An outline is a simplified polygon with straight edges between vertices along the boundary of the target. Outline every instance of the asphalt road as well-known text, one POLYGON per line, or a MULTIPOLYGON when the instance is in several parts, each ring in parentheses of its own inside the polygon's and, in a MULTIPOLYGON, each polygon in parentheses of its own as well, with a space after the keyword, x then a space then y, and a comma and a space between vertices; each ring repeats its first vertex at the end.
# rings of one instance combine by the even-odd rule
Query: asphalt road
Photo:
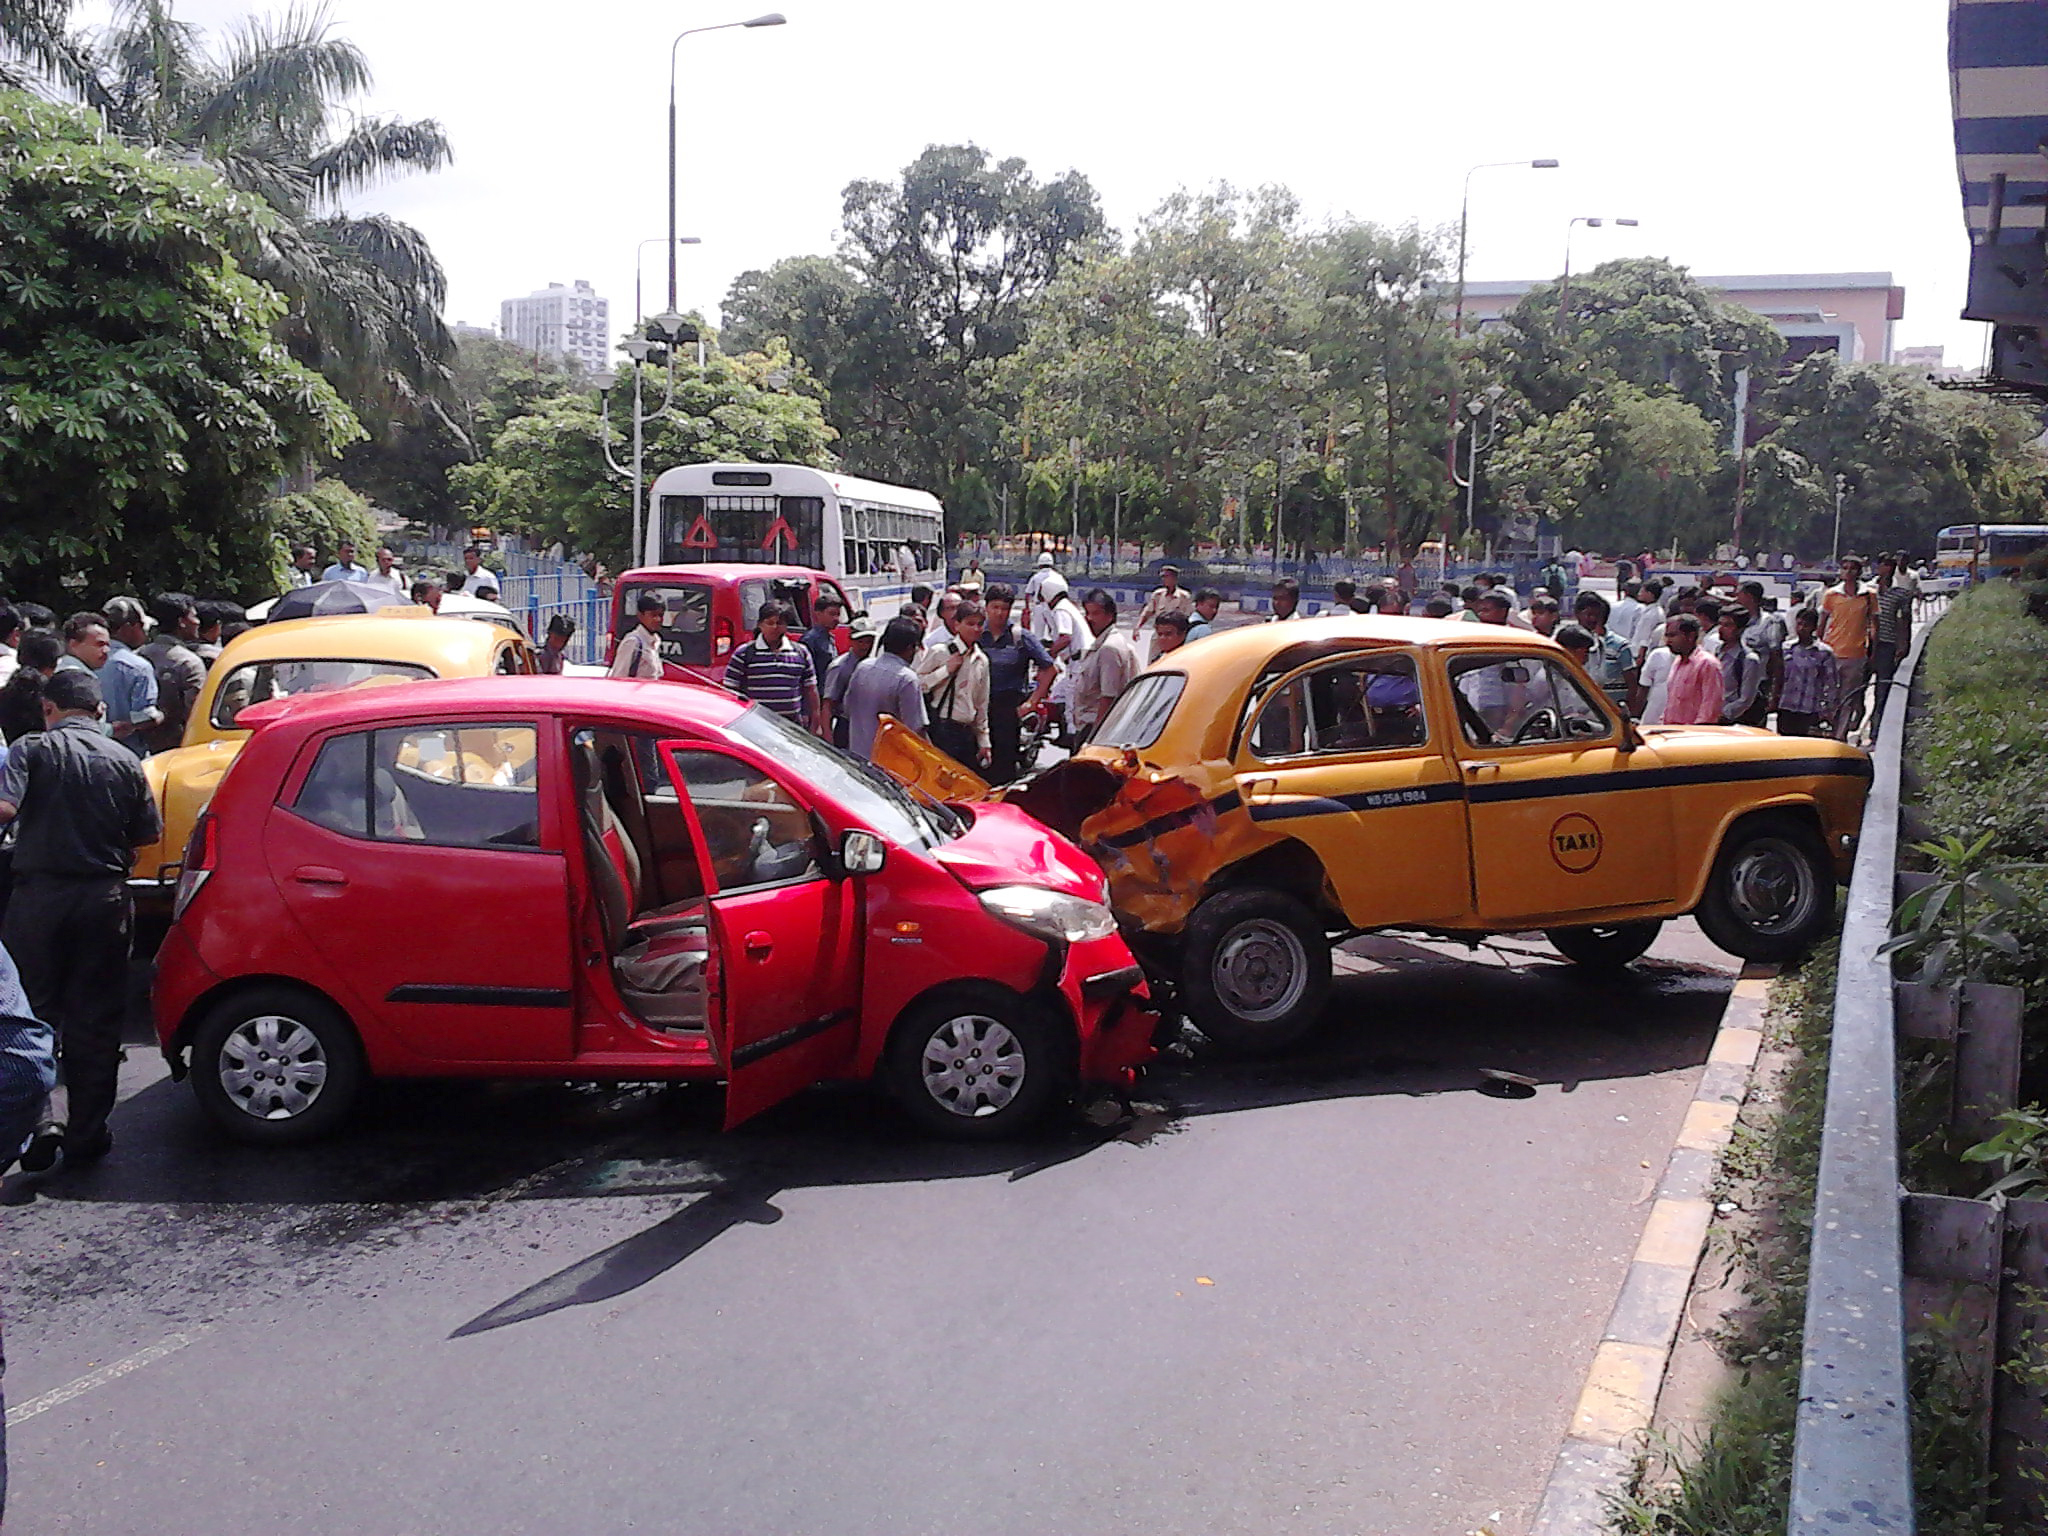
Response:
POLYGON ((1379 939, 1354 945, 1323 1032, 1289 1060, 1257 1067, 1179 1055, 1151 1074, 1135 1121, 1071 1120, 1035 1142, 990 1151, 925 1142, 863 1091, 818 1089, 728 1136, 717 1132, 715 1091, 388 1084, 343 1138, 284 1156, 220 1144, 148 1049, 132 1052, 113 1154, 100 1168, 2 1184, 9 1399, 13 1533, 325 1533, 376 1536, 655 1531, 717 1536, 1239 1532, 1409 1536, 1524 1529, 1720 1014, 1732 967, 1683 923, 1625 979, 1588 983, 1533 940, 1464 952, 1379 939), (1484 1066, 1538 1078, 1532 1098, 1477 1092, 1484 1066))

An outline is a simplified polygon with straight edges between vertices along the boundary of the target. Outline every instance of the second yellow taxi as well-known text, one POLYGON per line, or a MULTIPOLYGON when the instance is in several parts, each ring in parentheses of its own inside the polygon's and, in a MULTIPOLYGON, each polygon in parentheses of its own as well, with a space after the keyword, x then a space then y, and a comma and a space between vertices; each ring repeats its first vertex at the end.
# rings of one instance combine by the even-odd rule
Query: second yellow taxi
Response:
MULTIPOLYGON (((1179 991, 1182 1008, 1217 1042, 1249 1053, 1281 1048, 1312 1026, 1329 992, 1334 944, 1361 931, 1394 929, 1464 936, 1542 930, 1566 957, 1586 965, 1624 966, 1648 949, 1664 920, 1691 913, 1715 944, 1749 960, 1784 960, 1802 953, 1829 930, 1871 771, 1865 753, 1845 744, 1733 726, 1639 728, 1624 718, 1560 646, 1522 630, 1428 619, 1349 616, 1226 630, 1165 657, 1134 680, 1075 758, 997 794, 1082 842, 1107 871, 1113 904, 1135 946, 1179 991)), ((888 731, 876 755, 881 764, 944 799, 971 799, 988 788, 904 732, 888 731)))

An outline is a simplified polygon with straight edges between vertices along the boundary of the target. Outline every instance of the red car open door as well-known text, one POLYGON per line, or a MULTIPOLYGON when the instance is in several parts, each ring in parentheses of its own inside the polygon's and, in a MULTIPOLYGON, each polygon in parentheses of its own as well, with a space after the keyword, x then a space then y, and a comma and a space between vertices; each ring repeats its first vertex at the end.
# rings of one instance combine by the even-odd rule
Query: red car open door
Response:
POLYGON ((664 743, 663 759, 697 839, 711 915, 711 1038, 728 1074, 727 1128, 818 1082, 851 1071, 859 1038, 863 946, 859 897, 854 883, 829 875, 830 861, 810 808, 762 765, 726 751, 683 742, 664 743))

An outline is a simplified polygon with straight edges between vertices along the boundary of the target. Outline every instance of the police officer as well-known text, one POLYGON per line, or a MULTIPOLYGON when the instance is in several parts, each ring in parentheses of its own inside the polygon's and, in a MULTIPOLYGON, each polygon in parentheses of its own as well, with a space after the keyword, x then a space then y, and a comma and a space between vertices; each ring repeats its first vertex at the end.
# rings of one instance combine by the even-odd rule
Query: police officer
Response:
POLYGON ((41 701, 46 730, 15 745, 0 776, 0 825, 18 821, 13 890, 6 918, 4 942, 18 964, 34 1013, 57 1028, 60 1048, 59 1081, 48 1121, 37 1130, 20 1162, 30 1172, 49 1168, 61 1149, 69 1163, 102 1158, 113 1144, 106 1122, 115 1101, 130 938, 130 907, 125 885, 134 849, 161 836, 162 822, 138 759, 100 730, 103 701, 98 681, 91 673, 65 669, 49 678, 41 701))

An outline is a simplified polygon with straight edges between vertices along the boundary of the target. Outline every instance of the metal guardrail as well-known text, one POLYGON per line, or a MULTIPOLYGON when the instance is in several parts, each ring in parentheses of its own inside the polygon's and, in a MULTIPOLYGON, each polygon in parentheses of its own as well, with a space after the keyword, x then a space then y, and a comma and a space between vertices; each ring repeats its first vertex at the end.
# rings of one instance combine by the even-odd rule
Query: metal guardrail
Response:
POLYGON ((1876 951, 1890 937, 1900 826, 1902 762, 1909 694, 1938 613, 1919 632, 1895 675, 1879 724, 1873 779, 1862 820, 1842 931, 1809 1267, 1788 1529, 1795 1536, 1865 1532, 1913 1536, 1914 1515, 1905 1335, 1897 1123, 1896 1006, 1891 964, 1876 951))

